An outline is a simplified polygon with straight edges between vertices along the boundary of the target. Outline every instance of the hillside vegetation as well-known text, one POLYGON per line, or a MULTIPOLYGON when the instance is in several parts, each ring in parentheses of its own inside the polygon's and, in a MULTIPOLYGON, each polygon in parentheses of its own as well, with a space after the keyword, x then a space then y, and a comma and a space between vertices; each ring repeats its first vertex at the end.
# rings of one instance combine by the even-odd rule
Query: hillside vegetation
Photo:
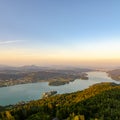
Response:
POLYGON ((101 84, 96 84, 92 86, 87 89, 73 93, 68 94, 58 95, 43 99, 35 101, 32 101, 24 105, 21 105, 13 106, 13 108, 8 108, 0 112, 0 120, 120 120, 120 85, 118 85, 114 83, 99 83, 101 84))

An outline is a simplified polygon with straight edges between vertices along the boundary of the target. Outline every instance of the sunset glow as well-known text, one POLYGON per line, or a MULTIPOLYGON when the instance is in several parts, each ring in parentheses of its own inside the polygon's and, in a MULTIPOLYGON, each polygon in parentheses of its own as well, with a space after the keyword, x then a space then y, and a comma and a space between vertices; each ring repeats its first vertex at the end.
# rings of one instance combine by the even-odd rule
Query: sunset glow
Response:
POLYGON ((120 9, 120 3, 118 0, 114 2, 110 0, 103 1, 105 0, 98 1, 90 0, 92 1, 87 0, 86 2, 77 0, 73 2, 72 0, 60 1, 48 1, 38 0, 34 2, 21 1, 17 2, 12 0, 13 1, 3 2, 5 1, 0 2, 0 11, 5 11, 0 13, 1 18, 0 25, 0 64, 15 65, 19 66, 20 65, 30 64, 41 65, 58 65, 97 66, 116 66, 120 64, 120 25, 119 23, 120 19, 119 15, 120 9))

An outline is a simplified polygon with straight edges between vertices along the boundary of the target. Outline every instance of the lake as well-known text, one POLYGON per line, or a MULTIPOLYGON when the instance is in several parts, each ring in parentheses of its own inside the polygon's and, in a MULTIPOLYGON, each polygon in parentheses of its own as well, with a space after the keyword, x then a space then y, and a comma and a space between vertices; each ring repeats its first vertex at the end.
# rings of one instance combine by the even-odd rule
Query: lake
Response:
POLYGON ((105 72, 88 72, 87 75, 88 73, 89 80, 85 80, 77 79, 74 81, 64 85, 60 86, 50 86, 49 87, 48 82, 31 83, 27 84, 16 85, 7 87, 4 87, 0 88, 0 105, 4 105, 15 104, 18 102, 23 101, 27 101, 40 99, 42 97, 42 93, 47 92, 53 90, 57 91, 59 93, 57 94, 67 93, 76 92, 74 91, 82 90, 89 87, 91 85, 96 84, 94 83, 107 82, 114 82, 120 84, 120 81, 115 81, 110 78, 110 76, 109 78, 105 72))

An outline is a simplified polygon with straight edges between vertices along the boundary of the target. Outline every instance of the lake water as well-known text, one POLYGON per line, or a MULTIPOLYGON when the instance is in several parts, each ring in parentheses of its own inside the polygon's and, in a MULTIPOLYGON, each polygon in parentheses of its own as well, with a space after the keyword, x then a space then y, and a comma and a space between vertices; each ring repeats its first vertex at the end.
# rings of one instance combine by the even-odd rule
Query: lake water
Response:
POLYGON ((49 87, 48 82, 31 83, 27 84, 16 85, 14 86, 4 87, 0 88, 0 105, 4 105, 15 104, 18 102, 23 101, 27 101, 39 99, 42 97, 42 93, 53 90, 55 90, 59 93, 57 94, 67 93, 76 92, 74 91, 82 90, 89 87, 91 85, 96 84, 94 83, 107 82, 114 82, 120 84, 120 82, 119 81, 115 81, 110 78, 110 76, 109 78, 105 72, 88 72, 87 75, 88 73, 89 80, 84 80, 78 79, 72 82, 71 82, 68 84, 60 86, 50 86, 49 87))

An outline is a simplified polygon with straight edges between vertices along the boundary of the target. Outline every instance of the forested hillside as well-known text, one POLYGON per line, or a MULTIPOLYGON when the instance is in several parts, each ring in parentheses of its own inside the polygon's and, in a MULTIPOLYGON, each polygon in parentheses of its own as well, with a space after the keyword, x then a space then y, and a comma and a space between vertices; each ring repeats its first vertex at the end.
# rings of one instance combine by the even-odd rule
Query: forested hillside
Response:
POLYGON ((13 106, 13 108, 7 108, 0 113, 0 120, 120 120, 120 85, 118 85, 114 83, 99 83, 101 84, 96 84, 83 91, 79 91, 74 93, 59 95, 54 96, 47 98, 35 101, 31 101, 31 102, 24 104, 26 105, 21 105, 13 106))

